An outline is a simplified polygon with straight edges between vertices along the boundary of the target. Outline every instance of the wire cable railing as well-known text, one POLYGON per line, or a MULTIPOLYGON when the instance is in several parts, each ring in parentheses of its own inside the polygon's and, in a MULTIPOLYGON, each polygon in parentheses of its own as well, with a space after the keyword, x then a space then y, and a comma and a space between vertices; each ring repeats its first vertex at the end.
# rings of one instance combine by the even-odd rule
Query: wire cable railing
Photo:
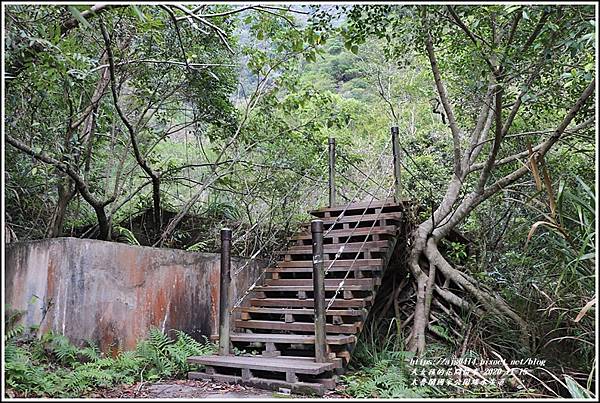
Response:
MULTIPOLYGON (((275 210, 275 208, 281 206, 276 203, 272 203, 268 210, 262 213, 262 215, 256 219, 256 222, 240 237, 236 237, 236 230, 238 235, 240 230, 242 230, 242 226, 241 226, 235 230, 232 237, 234 246, 245 239, 247 239, 252 232, 258 227, 261 222, 263 218, 275 210)), ((315 170, 316 165, 311 169, 307 170, 301 178, 296 181, 294 186, 288 190, 286 194, 279 199, 284 200, 298 190, 300 186, 306 178, 308 178, 311 171, 315 170)), ((327 151, 325 148, 317 158, 317 161, 322 161, 327 151)), ((323 179, 324 177, 324 173, 320 178, 323 179)))
MULTIPOLYGON (((352 262, 345 274, 343 279, 338 285, 325 310, 328 311, 333 305, 336 299, 344 285, 347 279, 349 274, 353 269, 359 257, 360 253, 364 252, 363 249, 377 223, 381 214, 382 214, 383 209, 380 209, 376 214, 376 216, 373 221, 366 236, 365 237, 361 245, 356 253, 352 262)), ((387 197, 391 196, 394 190, 393 186, 388 189, 387 197)), ((358 221, 357 224, 358 227, 358 221)))
MULTIPOLYGON (((359 271, 365 268, 357 265, 362 257, 364 266, 375 264, 370 259, 380 259, 383 265, 388 265, 397 243, 398 227, 387 228, 386 220, 404 221, 405 199, 401 197, 402 193, 400 177, 402 171, 406 172, 418 187, 431 192, 435 186, 427 186, 400 157, 400 149, 418 171, 419 165, 399 142, 398 127, 393 127, 391 138, 385 143, 375 161, 364 172, 343 155, 349 166, 354 168, 364 179, 354 181, 340 172, 336 173, 353 185, 348 192, 354 194, 349 198, 344 195, 345 205, 335 204, 336 193, 335 184, 335 139, 329 139, 329 169, 322 172, 321 179, 329 173, 329 209, 316 210, 328 219, 313 219, 309 233, 302 231, 299 237, 292 237, 287 240, 299 239, 298 245, 304 245, 308 234, 314 248, 309 252, 305 246, 286 252, 285 260, 293 260, 290 255, 300 253, 301 268, 310 267, 307 255, 312 254, 313 300, 314 306, 315 354, 317 362, 324 362, 327 343, 325 315, 335 304, 351 273, 355 273, 354 278, 363 277, 359 271), (391 164, 393 175, 387 176, 389 165, 383 162, 391 143, 393 147, 391 164), (326 288, 325 277, 339 261, 339 273, 331 273, 328 283, 338 284, 334 287, 326 288), (379 248, 382 244, 374 234, 386 234, 386 246, 379 248), (400 208, 402 213, 385 215, 386 207, 392 207, 391 212, 400 208), (333 240, 330 247, 324 248, 324 238, 329 235, 333 240), (386 185, 385 177, 393 177, 393 185, 386 185), (383 194, 383 201, 374 205, 374 201, 383 194), (382 226, 381 232, 373 232, 378 224, 382 226), (361 204, 357 204, 357 199, 362 191, 361 204), (341 230, 332 234, 334 230, 341 228, 340 223, 344 224, 341 230), (331 260, 325 260, 324 256, 329 257, 335 253, 331 260), (384 174, 376 179, 375 172, 384 174), (324 231, 324 221, 329 227, 324 231), (330 215, 335 210, 335 218, 330 215), (327 302, 326 291, 330 296, 327 302), (343 236, 344 242, 339 244, 343 236), (349 219, 343 219, 350 214, 349 219), (356 222, 352 227, 350 222, 356 222), (390 240, 389 235, 395 236, 390 240)), ((251 285, 237 296, 234 304, 223 294, 230 288, 231 273, 239 279, 239 274, 255 261, 267 247, 275 245, 282 231, 273 231, 271 225, 275 213, 281 206, 281 213, 289 212, 285 223, 287 229, 295 216, 286 208, 288 199, 297 193, 307 178, 316 181, 313 185, 305 188, 302 200, 312 196, 315 190, 324 194, 322 183, 327 181, 311 178, 312 171, 321 165, 315 164, 312 169, 308 169, 280 198, 271 197, 270 204, 262 211, 254 224, 244 230, 241 224, 235 233, 246 232, 232 241, 230 229, 222 229, 221 283, 220 316, 220 336, 226 335, 222 344, 228 346, 229 320, 235 309, 241 306, 250 293, 254 291, 264 278, 275 259, 276 254, 269 255, 268 263, 260 268, 251 285), (231 245, 242 242, 255 235, 251 256, 237 269, 230 271, 231 245), (270 217, 268 226, 261 226, 265 217, 270 217), (266 233, 266 238, 258 241, 266 233)), ((274 288, 272 292, 284 292, 295 291, 295 287, 274 288)), ((317 160, 321 161, 327 150, 323 150, 317 160)), ((361 298, 350 293, 350 298, 361 298)), ((302 298, 298 289, 298 300, 302 298)), ((376 276, 371 277, 374 285, 376 276)), ((358 290, 368 290, 361 286, 358 290)), ((296 203, 301 197, 295 197, 296 203)), ((266 292, 261 298, 267 298, 266 292)), ((273 275, 273 279, 280 278, 273 275)))
MULTIPOLYGON (((231 312, 241 305, 242 301, 249 295, 260 282, 264 276, 268 267, 274 262, 273 256, 271 256, 269 260, 252 284, 248 288, 241 297, 238 298, 231 308, 231 312)), ((259 256, 261 251, 265 249, 269 242, 265 242, 258 250, 256 250, 242 266, 233 272, 233 276, 237 276, 253 262, 259 256)), ((311 195, 313 191, 319 188, 320 181, 316 181, 314 185, 304 195, 311 195)), ((269 241, 277 237, 277 232, 272 232, 269 241)), ((297 182, 295 187, 299 186, 300 182, 297 182)), ((321 179, 324 179, 325 173, 321 177, 321 179)))
MULTIPOLYGON (((373 165, 370 171, 366 177, 363 181, 360 187, 364 187, 366 183, 370 178, 377 168, 389 147, 392 141, 391 142, 391 138, 385 145, 382 149, 377 159, 377 163, 373 165)), ((344 217, 348 209, 353 203, 356 198, 360 192, 360 188, 359 188, 348 204, 344 208, 342 211, 336 218, 330 227, 323 235, 324 237, 328 235, 339 221, 344 217)))

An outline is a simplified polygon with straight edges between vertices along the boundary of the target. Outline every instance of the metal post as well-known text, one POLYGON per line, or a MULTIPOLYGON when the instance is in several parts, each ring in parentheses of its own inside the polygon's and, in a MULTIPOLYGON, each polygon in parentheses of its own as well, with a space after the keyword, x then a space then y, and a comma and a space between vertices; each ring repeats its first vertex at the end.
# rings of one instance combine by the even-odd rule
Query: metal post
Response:
POLYGON ((315 362, 327 362, 326 326, 325 287, 324 278, 325 276, 323 264, 323 220, 311 220, 313 262, 314 315, 315 319, 315 362))
POLYGON ((219 355, 230 355, 230 323, 231 319, 230 302, 230 293, 231 275, 230 271, 231 263, 231 244, 232 230, 224 227, 221 231, 221 262, 220 267, 221 271, 220 282, 220 294, 219 317, 219 355))
POLYGON ((330 207, 335 205, 335 194, 336 196, 335 187, 335 167, 336 149, 336 142, 335 138, 329 138, 328 144, 329 148, 329 205, 330 207))
POLYGON ((396 202, 400 202, 402 190, 401 177, 401 170, 399 146, 399 130, 397 126, 393 126, 395 127, 391 127, 392 141, 393 154, 394 174, 394 181, 395 189, 394 198, 396 202))

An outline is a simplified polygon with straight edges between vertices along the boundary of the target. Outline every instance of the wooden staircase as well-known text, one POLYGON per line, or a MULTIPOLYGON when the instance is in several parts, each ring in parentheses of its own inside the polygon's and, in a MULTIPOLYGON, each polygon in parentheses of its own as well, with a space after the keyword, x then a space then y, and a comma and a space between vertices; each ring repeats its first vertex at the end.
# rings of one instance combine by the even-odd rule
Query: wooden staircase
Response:
POLYGON ((244 305, 235 308, 230 341, 238 355, 217 355, 205 357, 189 357, 188 362, 203 365, 203 372, 189 372, 189 379, 207 379, 244 384, 275 390, 285 388, 293 392, 321 395, 327 390, 335 387, 336 377, 342 374, 351 357, 351 353, 382 280, 384 270, 388 267, 397 242, 404 214, 403 207, 390 200, 318 209, 310 213, 324 222, 323 255, 325 270, 333 263, 325 276, 325 307, 335 298, 326 314, 326 350, 328 362, 315 362, 315 331, 312 238, 309 225, 303 225, 297 234, 290 238, 288 250, 278 252, 282 259, 274 266, 266 269, 266 279, 263 285, 254 287, 244 305))

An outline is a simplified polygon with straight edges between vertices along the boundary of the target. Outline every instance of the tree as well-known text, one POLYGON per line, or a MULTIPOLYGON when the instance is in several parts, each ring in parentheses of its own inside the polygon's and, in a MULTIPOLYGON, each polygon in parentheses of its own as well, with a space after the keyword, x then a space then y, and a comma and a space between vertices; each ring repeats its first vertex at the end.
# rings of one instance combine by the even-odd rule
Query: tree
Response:
POLYGON ((442 199, 431 215, 416 227, 408 264, 416 286, 416 301, 411 332, 407 339, 410 350, 420 353, 425 351, 425 334, 430 322, 433 299, 458 309, 473 309, 481 315, 485 312, 508 318, 519 326, 524 340, 528 338, 528 325, 501 297, 459 268, 453 266, 440 251, 440 243, 476 208, 529 174, 565 135, 589 128, 593 123, 592 101, 596 84, 593 74, 593 8, 586 6, 543 6, 533 7, 511 6, 384 7, 356 6, 348 10, 349 26, 345 33, 349 47, 362 43, 370 34, 386 40, 389 57, 396 58, 410 49, 426 57, 429 63, 433 82, 447 122, 452 148, 452 174, 442 199), (530 149, 517 149, 525 142, 535 143, 530 149), (566 73, 569 78, 569 87, 561 85, 566 73))

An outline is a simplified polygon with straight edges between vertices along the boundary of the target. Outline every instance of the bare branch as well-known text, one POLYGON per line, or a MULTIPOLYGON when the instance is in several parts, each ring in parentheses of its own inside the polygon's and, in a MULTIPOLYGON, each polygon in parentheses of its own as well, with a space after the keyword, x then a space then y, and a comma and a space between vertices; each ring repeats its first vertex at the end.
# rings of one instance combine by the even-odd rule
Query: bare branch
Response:
POLYGON ((161 217, 160 204, 160 175, 152 169, 141 154, 137 141, 135 129, 125 115, 119 105, 118 94, 117 95, 115 72, 114 59, 109 36, 104 23, 100 20, 100 26, 106 49, 109 63, 110 83, 114 106, 121 120, 128 130, 135 158, 142 170, 148 174, 152 181, 153 187, 153 194, 155 221, 156 227, 160 226, 161 217))
POLYGON ((446 90, 442 81, 437 61, 435 55, 430 31, 428 29, 426 43, 426 47, 432 70, 437 90, 440 97, 440 100, 444 108, 452 134, 454 147, 454 173, 459 177, 461 173, 460 157, 461 155, 460 136, 460 131, 456 122, 452 108, 450 104, 446 90))

